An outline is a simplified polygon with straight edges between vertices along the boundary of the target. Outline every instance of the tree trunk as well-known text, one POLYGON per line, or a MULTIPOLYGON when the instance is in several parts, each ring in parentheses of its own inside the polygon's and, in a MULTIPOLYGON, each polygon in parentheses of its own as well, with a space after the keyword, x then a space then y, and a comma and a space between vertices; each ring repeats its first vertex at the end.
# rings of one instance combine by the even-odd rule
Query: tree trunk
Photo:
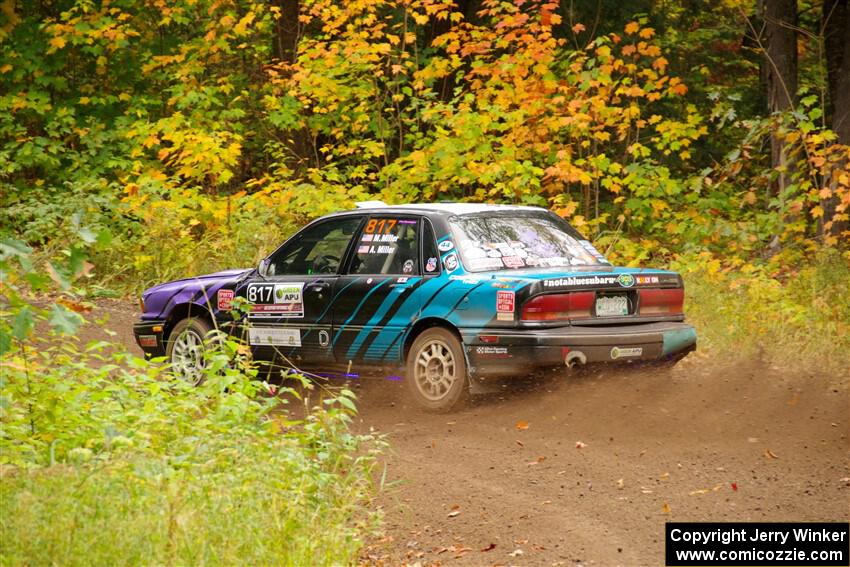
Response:
MULTIPOLYGON (((827 110, 831 127, 837 136, 837 143, 850 147, 850 38, 850 0, 825 0, 823 7, 823 25, 830 104, 827 110)), ((834 195, 823 204, 825 212, 824 217, 825 222, 833 220, 839 200, 838 196, 834 195)), ((835 221, 830 228, 832 235, 838 235, 848 228, 848 221, 835 221)), ((848 169, 850 165, 845 160, 836 164, 834 176, 848 169)), ((831 186, 834 191, 837 186, 837 180, 833 178, 831 186)))
POLYGON ((293 63, 297 55, 297 47, 301 32, 301 25, 299 20, 300 6, 300 0, 276 0, 275 4, 280 10, 281 15, 276 24, 273 49, 276 58, 287 63, 293 63))
MULTIPOLYGON (((793 109, 796 103, 797 79, 797 45, 796 41, 797 11, 796 0, 760 0, 760 8, 764 24, 762 40, 764 49, 764 59, 762 71, 767 90, 767 98, 768 110, 771 114, 793 109)), ((778 196, 780 201, 781 215, 785 215, 784 205, 786 188, 790 185, 793 172, 793 162, 790 158, 789 149, 775 133, 771 138, 771 166, 778 171, 779 175, 770 189, 771 193, 778 196)))
MULTIPOLYGON (((298 44, 303 32, 302 25, 299 19, 301 4, 301 0, 273 0, 273 4, 280 9, 280 16, 276 23, 275 32, 273 39, 273 52, 275 57, 283 63, 292 64, 296 62, 298 55, 298 44)), ((285 142, 293 158, 288 161, 290 166, 295 170, 310 167, 311 161, 317 154, 314 147, 313 138, 304 126, 283 132, 281 137, 285 142)), ((321 167, 320 163, 315 163, 315 167, 321 167)))

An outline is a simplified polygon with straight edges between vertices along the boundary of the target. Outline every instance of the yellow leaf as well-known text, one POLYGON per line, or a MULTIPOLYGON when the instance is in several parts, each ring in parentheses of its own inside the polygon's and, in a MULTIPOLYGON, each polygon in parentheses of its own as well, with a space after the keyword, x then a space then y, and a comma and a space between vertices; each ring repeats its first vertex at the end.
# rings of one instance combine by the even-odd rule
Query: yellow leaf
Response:
POLYGON ((50 45, 54 50, 61 49, 66 45, 66 40, 61 37, 57 36, 52 38, 49 42, 50 45))
POLYGON ((819 205, 812 209, 811 213, 814 218, 818 218, 823 217, 824 213, 824 209, 819 205))
POLYGON ((652 37, 655 33, 655 29, 651 28, 648 27, 641 30, 640 29, 639 35, 641 38, 648 39, 652 37))
POLYGON ((4 74, 8 72, 13 69, 12 65, 7 63, 6 65, 0 66, 0 74, 4 74))

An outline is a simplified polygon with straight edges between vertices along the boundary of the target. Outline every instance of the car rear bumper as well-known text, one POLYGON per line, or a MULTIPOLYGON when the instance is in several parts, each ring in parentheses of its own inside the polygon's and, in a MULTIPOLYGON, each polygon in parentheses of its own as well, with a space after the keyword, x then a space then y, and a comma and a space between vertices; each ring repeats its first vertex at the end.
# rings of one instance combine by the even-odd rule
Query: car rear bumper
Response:
POLYGON ((652 361, 679 358, 696 348, 696 331, 691 325, 680 322, 660 322, 606 327, 592 326, 570 326, 547 329, 466 331, 462 333, 471 373, 480 376, 504 376, 526 371, 530 368, 564 365, 568 359, 583 363, 643 361, 652 361))
POLYGON ((151 358, 165 355, 165 337, 164 335, 165 321, 157 320, 141 320, 133 324, 133 331, 136 342, 144 352, 147 357, 151 358))

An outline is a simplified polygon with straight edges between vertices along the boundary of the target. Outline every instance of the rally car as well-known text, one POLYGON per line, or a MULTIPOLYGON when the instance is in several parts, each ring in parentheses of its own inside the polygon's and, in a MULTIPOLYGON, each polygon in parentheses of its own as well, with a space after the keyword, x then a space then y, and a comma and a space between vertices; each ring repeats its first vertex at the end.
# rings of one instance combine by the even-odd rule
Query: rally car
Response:
POLYGON ((446 412, 467 392, 484 392, 496 379, 524 374, 533 368, 603 362, 645 361, 674 362, 696 347, 696 330, 684 322, 682 277, 671 271, 613 267, 604 256, 561 217, 542 208, 523 206, 445 203, 390 206, 370 201, 353 210, 327 215, 310 223, 253 268, 227 271, 160 284, 142 293, 143 314, 134 327, 135 339, 148 356, 166 356, 176 374, 188 380, 199 380, 204 365, 204 337, 215 327, 248 340, 255 358, 276 365, 319 370, 403 367, 406 381, 415 400, 426 409, 446 412))

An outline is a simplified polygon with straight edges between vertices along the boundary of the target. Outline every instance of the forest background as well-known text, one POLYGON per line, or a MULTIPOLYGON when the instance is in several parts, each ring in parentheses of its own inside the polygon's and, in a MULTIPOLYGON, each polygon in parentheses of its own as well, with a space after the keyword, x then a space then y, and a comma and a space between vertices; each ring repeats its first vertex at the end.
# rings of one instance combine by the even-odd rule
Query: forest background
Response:
POLYGON ((847 0, 761 0, 757 2, 678 0, 557 2, 538 0, 286 0, 271 2, 203 0, 3 1, 0 13, 0 223, 3 235, 29 245, 45 258, 63 254, 77 263, 69 271, 85 276, 87 295, 129 293, 170 278, 255 263, 304 221, 370 198, 390 203, 445 200, 520 203, 551 207, 594 241, 616 264, 669 266, 687 273, 692 317, 704 321, 706 347, 740 344, 781 353, 807 351, 817 360, 845 352, 850 312, 847 287, 850 185, 850 11, 847 0))

